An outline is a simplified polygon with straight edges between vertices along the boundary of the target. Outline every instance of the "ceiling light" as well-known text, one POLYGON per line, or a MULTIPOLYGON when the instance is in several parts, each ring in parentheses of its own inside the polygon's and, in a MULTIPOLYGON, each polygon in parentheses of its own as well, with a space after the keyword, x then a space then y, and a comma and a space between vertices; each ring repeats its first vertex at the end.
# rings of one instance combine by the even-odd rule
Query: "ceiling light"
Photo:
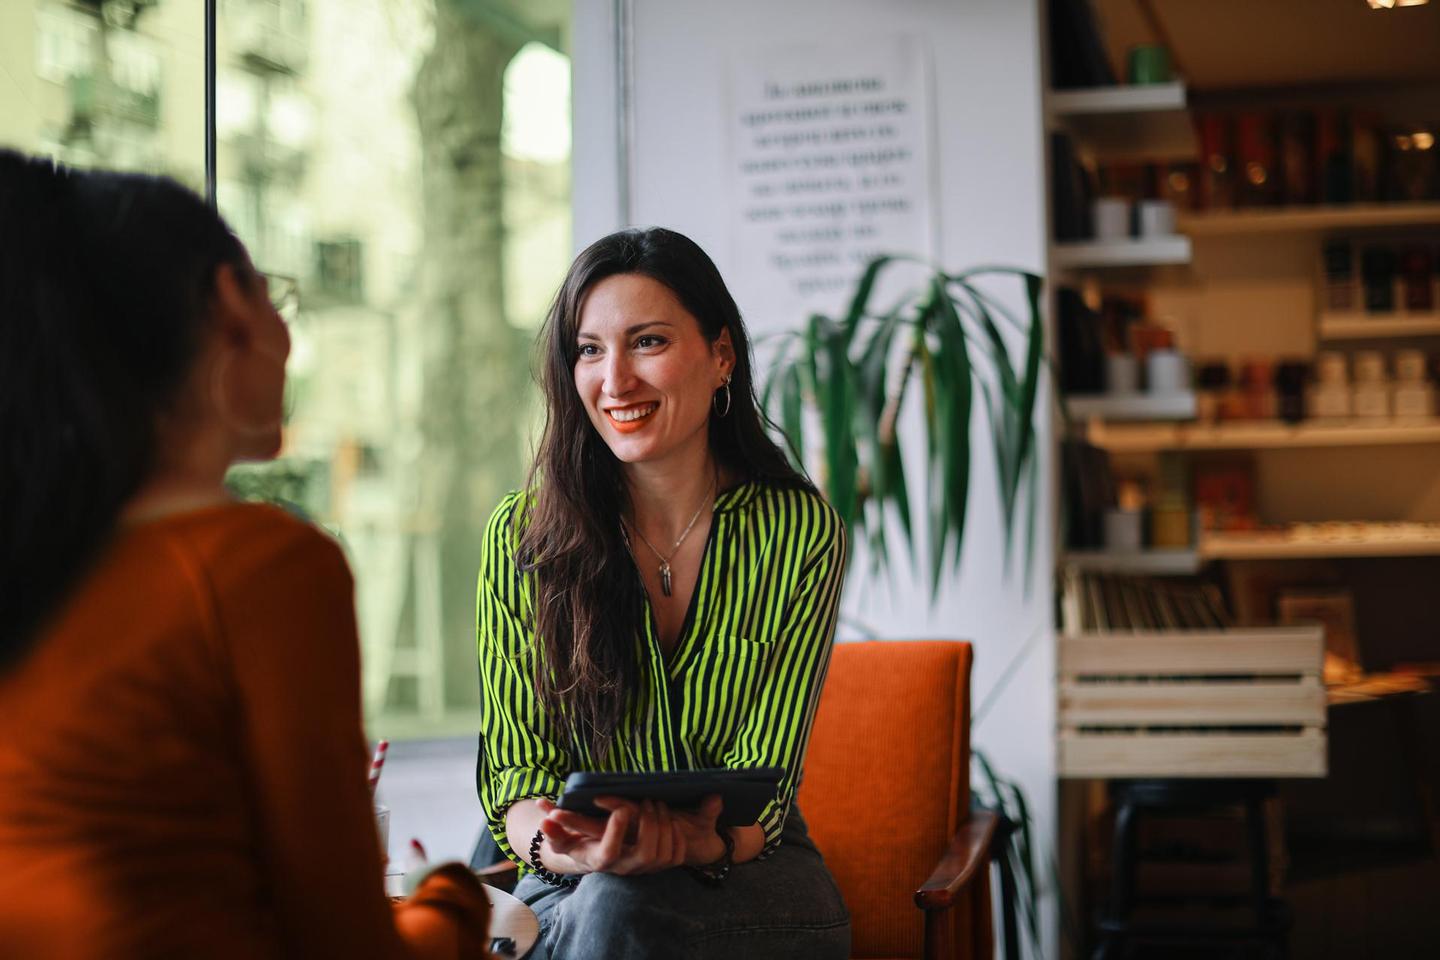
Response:
POLYGON ((1392 9, 1398 7, 1419 6, 1427 4, 1430 0, 1366 0, 1371 9, 1392 9))

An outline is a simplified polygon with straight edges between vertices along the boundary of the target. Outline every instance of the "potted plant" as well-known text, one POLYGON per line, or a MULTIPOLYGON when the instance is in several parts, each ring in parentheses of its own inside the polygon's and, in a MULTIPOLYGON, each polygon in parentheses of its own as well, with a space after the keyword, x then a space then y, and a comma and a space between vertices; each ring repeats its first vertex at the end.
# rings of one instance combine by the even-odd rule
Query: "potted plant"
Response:
MULTIPOLYGON (((1040 276, 1013 268, 985 267, 952 274, 914 258, 881 256, 866 265, 843 316, 812 315, 802 328, 781 334, 761 400, 787 434, 797 463, 807 453, 806 407, 812 407, 819 425, 818 448, 821 486, 845 523, 852 543, 863 538, 874 571, 891 572, 890 529, 899 529, 910 562, 924 564, 933 602, 948 562, 959 567, 970 497, 972 451, 976 440, 993 444, 1008 565, 1023 503, 1032 505, 1025 515, 1025 565, 1031 569, 1038 476, 1034 417, 1045 354, 1040 276), (906 454, 897 422, 906 401, 916 390, 923 409, 924 483, 914 484, 906 474, 906 454), (898 299, 876 311, 871 305, 883 277, 901 267, 919 276, 898 299), (1022 317, 988 291, 993 280, 1018 280, 1023 286, 1026 310, 1022 317), (972 410, 977 392, 985 408, 983 437, 972 437, 972 410), (924 528, 927 557, 916 556, 917 531, 924 528)), ((1007 956, 1019 956, 1017 911, 1033 943, 1038 943, 1037 894, 1028 806, 1019 786, 998 776, 983 755, 975 753, 980 775, 975 797, 1002 820, 994 858, 1000 864, 1007 956)))

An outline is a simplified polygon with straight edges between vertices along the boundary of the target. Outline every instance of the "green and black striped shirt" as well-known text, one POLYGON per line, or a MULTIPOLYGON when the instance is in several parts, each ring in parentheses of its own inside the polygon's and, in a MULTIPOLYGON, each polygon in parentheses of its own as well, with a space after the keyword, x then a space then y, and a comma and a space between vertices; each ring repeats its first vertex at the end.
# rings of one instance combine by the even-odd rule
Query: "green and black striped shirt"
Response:
POLYGON ((539 796, 556 797, 570 771, 647 771, 778 766, 787 772, 759 820, 767 842, 762 857, 775 850, 794 795, 831 652, 844 570, 844 532, 837 514, 817 493, 750 482, 720 493, 691 606, 669 662, 662 653, 649 604, 637 577, 642 622, 635 624, 635 638, 642 667, 642 686, 607 756, 598 761, 575 738, 557 731, 542 714, 534 686, 533 578, 519 570, 515 556, 526 497, 513 492, 497 507, 486 528, 478 583, 477 636, 482 692, 481 746, 477 777, 480 799, 496 842, 509 857, 524 864, 505 837, 504 811, 517 800, 539 796))

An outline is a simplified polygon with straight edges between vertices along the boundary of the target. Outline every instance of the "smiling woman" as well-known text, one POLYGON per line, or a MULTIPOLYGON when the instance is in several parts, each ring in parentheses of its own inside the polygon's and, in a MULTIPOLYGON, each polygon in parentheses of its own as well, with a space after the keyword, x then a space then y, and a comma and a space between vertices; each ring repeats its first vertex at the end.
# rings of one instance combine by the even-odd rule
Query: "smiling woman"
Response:
POLYGON ((716 392, 729 381, 735 353, 728 328, 711 341, 668 286, 642 274, 617 274, 595 284, 581 310, 574 381, 590 419, 617 459, 624 463, 656 463, 686 451, 687 445, 702 447, 716 392))
POLYGON ((479 791, 496 843, 528 872, 516 891, 538 913, 549 956, 693 956, 846 957, 850 926, 839 895, 792 802, 834 634, 845 550, 839 518, 771 440, 754 398, 748 340, 736 306, 712 262, 691 240, 659 228, 616 233, 589 246, 572 265, 542 332, 547 423, 527 489, 502 500, 487 529, 479 578, 478 642, 483 692, 479 791), (718 828, 718 797, 691 811, 610 798, 605 821, 560 810, 553 805, 566 776, 576 770, 642 771, 783 767, 782 781, 754 824, 718 828))

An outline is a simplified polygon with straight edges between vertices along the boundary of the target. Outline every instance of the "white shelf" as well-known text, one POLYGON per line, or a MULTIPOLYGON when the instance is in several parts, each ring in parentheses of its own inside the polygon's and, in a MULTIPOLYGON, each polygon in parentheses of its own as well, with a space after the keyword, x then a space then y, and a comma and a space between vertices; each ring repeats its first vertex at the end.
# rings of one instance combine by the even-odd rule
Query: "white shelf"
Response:
POLYGON ((1172 394, 1158 394, 1144 393, 1122 394, 1069 395, 1064 398, 1065 405, 1073 419, 1080 421, 1094 419, 1123 421, 1166 420, 1190 420, 1196 416, 1196 398, 1192 391, 1172 394))
POLYGON ((1321 313, 1318 323, 1318 336, 1322 340, 1393 338, 1440 336, 1440 313, 1408 315, 1403 314, 1383 316, 1358 312, 1321 313))
POLYGON ((1378 228, 1419 225, 1440 225, 1440 203, 1395 203, 1235 210, 1187 214, 1178 216, 1178 230, 1193 237, 1256 234, 1302 233, 1335 230, 1378 228))
POLYGON ((1053 125, 1069 131, 1084 148, 1098 159, 1109 161, 1130 158, 1165 159, 1196 158, 1198 150, 1193 124, 1187 108, 1187 95, 1183 82, 1163 84, 1101 87, 1050 92, 1047 99, 1047 111, 1053 125))
POLYGON ((1295 425, 1274 421, 1255 421, 1214 424, 1112 424, 1096 419, 1089 424, 1086 437, 1090 443, 1114 453, 1133 453, 1162 451, 1380 446, 1423 444, 1440 444, 1440 418, 1412 422, 1350 420, 1342 421, 1311 421, 1295 425))
POLYGON ((1177 110, 1184 111, 1187 105, 1186 90, 1182 82, 1159 84, 1117 85, 1050 91, 1049 106, 1052 115, 1061 116, 1108 114, 1120 114, 1177 110))
POLYGON ((1053 244, 1052 251, 1056 266, 1067 269, 1137 267, 1189 264, 1191 257, 1191 242, 1187 236, 1176 236, 1104 241, 1070 241, 1053 244))
POLYGON ((1063 565, 1078 571, 1158 576, 1176 576, 1197 573, 1203 561, 1195 549, 1150 549, 1138 551, 1072 551, 1064 554, 1063 565))
POLYGON ((1395 524, 1377 523, 1345 524, 1345 533, 1332 537, 1303 531, 1330 525, 1302 525, 1302 531, 1235 533, 1207 533, 1201 541, 1200 555, 1207 560, 1327 559, 1440 556, 1440 525, 1408 523, 1395 524))

